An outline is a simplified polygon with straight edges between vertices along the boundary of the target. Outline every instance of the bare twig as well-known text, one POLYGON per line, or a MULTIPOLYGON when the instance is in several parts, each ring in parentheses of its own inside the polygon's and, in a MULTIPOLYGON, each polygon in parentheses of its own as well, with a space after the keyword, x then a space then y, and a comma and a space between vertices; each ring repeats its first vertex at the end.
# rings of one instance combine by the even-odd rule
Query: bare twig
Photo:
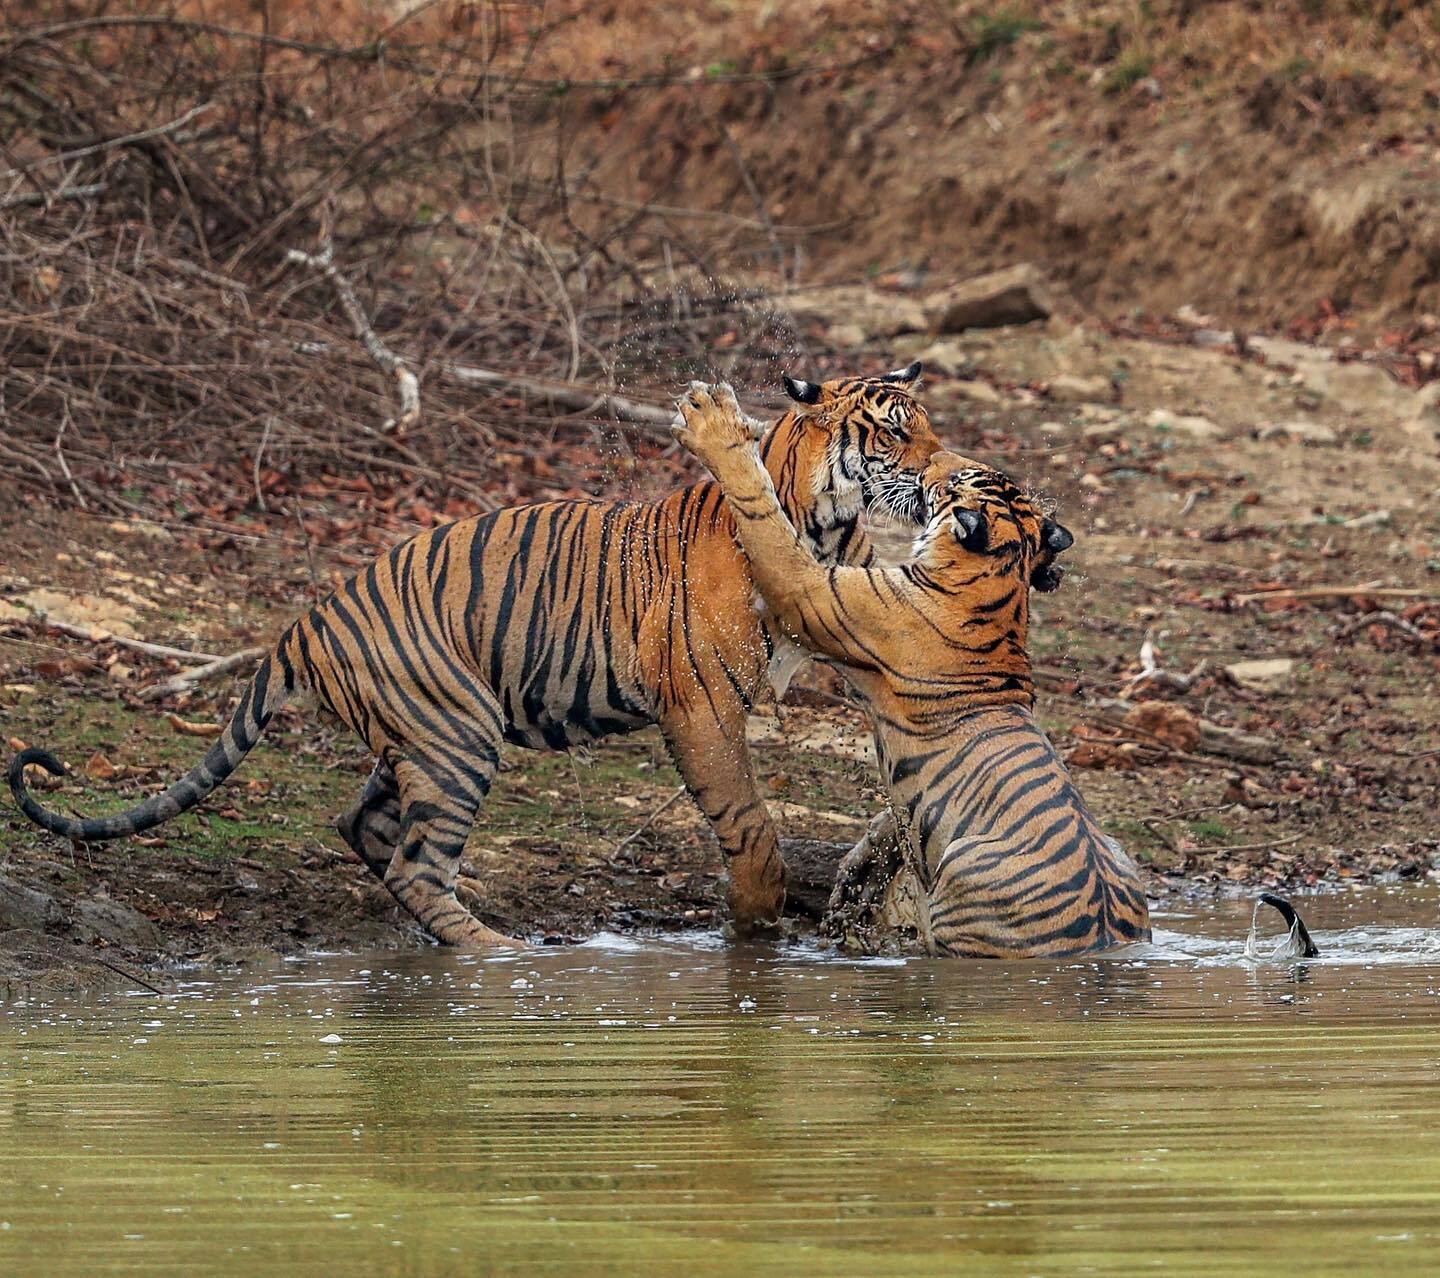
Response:
POLYGON ((1283 846, 1296 842, 1306 837, 1309 832, 1303 831, 1282 838, 1253 843, 1220 847, 1208 847, 1197 849, 1207 854, 1227 853, 1260 850, 1283 846))
POLYGON ((44 157, 17 169, 8 170, 0 174, 0 181, 29 175, 40 169, 54 164, 65 163, 112 148, 136 143, 176 132, 199 116, 213 109, 215 103, 207 102, 192 108, 181 116, 170 122, 133 133, 99 141, 77 149, 44 157))
POLYGON ((1412 623, 1390 611, 1380 611, 1372 613, 1363 613, 1343 625, 1338 632, 1339 638, 1349 638, 1357 632, 1373 624, 1384 625, 1420 643, 1434 646, 1440 643, 1436 637, 1427 634, 1412 623))
POLYGON ((135 973, 120 965, 97 955, 91 954, 87 956, 96 964, 135 983, 160 997, 167 997, 166 993, 135 973))
POLYGON ((156 700, 186 691, 211 678, 216 678, 257 662, 269 652, 269 648, 256 646, 244 649, 230 655, 210 661, 205 664, 144 688, 138 694, 140 699, 147 701, 156 700))
POLYGON ((204 663, 214 663, 225 659, 218 655, 189 650, 123 637, 98 626, 87 627, 58 620, 38 611, 35 619, 48 628, 92 643, 113 643, 119 646, 148 655, 204 663))
POLYGON ((682 785, 655 809, 651 813, 642 824, 623 840, 617 844, 613 850, 612 857, 617 856, 646 832, 653 825, 657 818, 678 801, 686 792, 686 787, 682 785))
POLYGON ((69 187, 56 191, 31 192, 9 196, 0 201, 0 212, 19 207, 41 205, 47 206, 55 201, 84 199, 103 194, 107 189, 107 183, 94 183, 77 187, 69 187))
POLYGON ((478 367, 445 363, 439 367, 443 374, 463 383, 513 388, 545 397, 558 404, 577 409, 595 408, 621 421, 665 427, 665 437, 668 443, 668 428, 674 417, 674 411, 642 403, 592 387, 585 387, 556 380, 506 373, 478 367))
POLYGON ((1297 600, 1363 597, 1409 599, 1439 597, 1433 592, 1420 589, 1387 587, 1380 583, 1363 583, 1351 586, 1327 586, 1304 588, 1283 588, 1279 590, 1247 592, 1233 596, 1233 602, 1241 605, 1269 599, 1284 599, 1297 600))
POLYGON ((309 254, 297 249, 288 249, 287 260, 308 266, 323 275, 331 282, 341 306, 359 339, 374 362, 396 380, 400 402, 400 416, 384 421, 382 431, 406 430, 418 422, 421 410, 418 379, 379 337, 360 304, 352 286, 334 264, 333 244, 326 238, 318 254, 309 254))

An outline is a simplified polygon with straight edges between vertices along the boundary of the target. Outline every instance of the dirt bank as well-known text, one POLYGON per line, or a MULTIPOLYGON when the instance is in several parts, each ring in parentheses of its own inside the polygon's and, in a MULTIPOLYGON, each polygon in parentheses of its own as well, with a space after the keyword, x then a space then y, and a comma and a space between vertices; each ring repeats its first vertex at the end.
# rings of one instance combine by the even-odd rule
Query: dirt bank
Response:
POLYGON ((1170 3, 873 5, 786 0, 722 22, 709 0, 596 6, 540 46, 538 65, 570 79, 546 102, 535 172, 553 172, 550 137, 588 158, 580 202, 649 201, 726 216, 762 265, 783 260, 798 284, 880 271, 904 282, 943 281, 1022 260, 1041 262, 1084 305, 1106 316, 1194 305, 1263 329, 1319 322, 1370 333, 1440 311, 1440 136, 1436 132, 1440 39, 1431 5, 1327 6, 1292 0, 1267 5, 1170 3))

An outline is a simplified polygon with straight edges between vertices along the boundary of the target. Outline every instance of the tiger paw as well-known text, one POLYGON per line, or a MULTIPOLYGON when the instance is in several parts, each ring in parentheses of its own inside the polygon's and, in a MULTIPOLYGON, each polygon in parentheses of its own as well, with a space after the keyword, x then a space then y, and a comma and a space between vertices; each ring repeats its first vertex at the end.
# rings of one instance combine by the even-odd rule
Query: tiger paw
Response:
POLYGON ((709 384, 696 381, 691 383, 687 393, 677 401, 677 417, 671 428, 672 436, 712 470, 734 449, 751 449, 763 431, 763 424, 748 417, 741 410, 732 388, 727 383, 709 384))

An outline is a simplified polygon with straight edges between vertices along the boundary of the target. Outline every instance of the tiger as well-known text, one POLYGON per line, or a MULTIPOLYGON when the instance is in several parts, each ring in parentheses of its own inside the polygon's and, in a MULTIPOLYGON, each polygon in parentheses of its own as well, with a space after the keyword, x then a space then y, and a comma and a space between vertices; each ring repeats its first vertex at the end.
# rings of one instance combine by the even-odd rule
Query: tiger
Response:
MULTIPOLYGON (((82 820, 44 808, 26 788, 27 765, 60 775, 65 766, 45 749, 26 748, 9 765, 8 784, 21 811, 46 830, 77 841, 106 840, 143 832, 197 805, 234 771, 293 693, 307 691, 357 733, 377 761, 362 793, 335 825, 345 842, 424 928, 442 944, 479 948, 517 943, 477 920, 455 891, 462 850, 499 769, 502 745, 561 750, 657 724, 685 786, 712 828, 728 864, 727 898, 733 924, 741 933, 775 926, 785 903, 785 869, 774 824, 759 792, 745 742, 746 714, 771 681, 780 694, 799 654, 755 608, 752 576, 718 485, 707 479, 654 502, 563 500, 507 508, 422 532, 377 559, 286 630, 258 668, 214 747, 183 779, 122 814, 82 820)), ((770 428, 760 446, 772 485, 807 545, 820 559, 864 563, 875 558, 860 517, 868 510, 916 523, 920 473, 941 444, 917 395, 919 362, 885 375, 814 382, 784 376, 791 407, 770 428)))
POLYGON ((756 425, 743 415, 729 386, 691 383, 672 434, 707 466, 726 494, 759 591, 782 628, 839 669, 866 704, 874 724, 877 757, 896 820, 907 836, 922 891, 921 941, 934 954, 998 958, 1077 955, 1150 939, 1148 907, 1136 864, 1099 827, 1036 718, 1028 640, 1030 588, 1053 589, 1061 577, 1055 559, 1074 539, 997 469, 944 450, 932 455, 923 477, 924 521, 909 561, 886 566, 820 565, 792 528, 755 450, 756 425))

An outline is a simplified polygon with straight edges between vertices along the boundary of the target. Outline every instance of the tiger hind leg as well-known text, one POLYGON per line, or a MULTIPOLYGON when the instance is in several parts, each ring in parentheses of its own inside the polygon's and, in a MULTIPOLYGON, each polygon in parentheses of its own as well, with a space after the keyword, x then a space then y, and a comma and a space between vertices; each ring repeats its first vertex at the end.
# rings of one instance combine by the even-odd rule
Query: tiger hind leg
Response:
POLYGON ((430 753, 401 758, 394 764, 399 793, 399 822, 395 850, 384 872, 384 886, 416 919, 440 943, 475 950, 500 946, 518 947, 522 943, 485 925, 462 905, 455 891, 462 851, 500 764, 499 741, 487 735, 446 747, 443 758, 430 753))
POLYGON ((400 823, 400 802, 398 781, 390 764, 382 759, 377 762, 358 801, 335 821, 336 829, 349 847, 382 882, 399 841, 400 823))

